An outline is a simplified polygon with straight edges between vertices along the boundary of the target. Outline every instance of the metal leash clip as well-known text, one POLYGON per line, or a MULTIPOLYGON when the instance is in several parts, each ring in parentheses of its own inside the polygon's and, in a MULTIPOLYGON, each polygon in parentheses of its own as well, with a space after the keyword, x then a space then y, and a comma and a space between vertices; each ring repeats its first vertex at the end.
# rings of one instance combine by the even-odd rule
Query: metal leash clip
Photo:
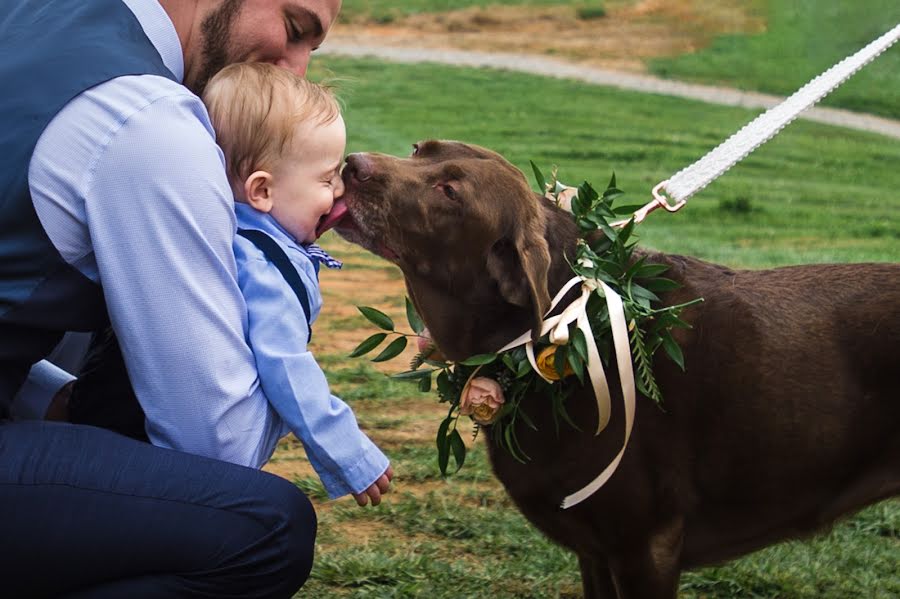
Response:
MULTIPOLYGON (((636 224, 641 223, 650 213, 659 208, 663 208, 667 211, 673 213, 678 211, 687 204, 687 200, 680 200, 670 205, 669 199, 659 191, 668 183, 668 179, 659 183, 653 188, 652 193, 654 199, 633 213, 632 217, 636 224)), ((614 227, 623 227, 630 219, 610 223, 614 227)))

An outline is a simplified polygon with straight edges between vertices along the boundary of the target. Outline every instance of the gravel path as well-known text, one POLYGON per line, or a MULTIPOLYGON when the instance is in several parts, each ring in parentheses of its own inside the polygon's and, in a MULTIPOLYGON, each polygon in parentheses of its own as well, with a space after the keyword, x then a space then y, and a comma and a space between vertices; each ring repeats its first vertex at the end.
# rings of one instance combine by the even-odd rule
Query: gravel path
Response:
MULTIPOLYGON (((769 108, 779 103, 783 98, 776 96, 727 88, 687 83, 645 75, 626 73, 586 66, 540 56, 456 50, 364 45, 342 40, 330 40, 319 49, 318 53, 355 57, 374 57, 394 62, 409 63, 429 62, 472 67, 493 68, 574 80, 635 91, 693 99, 709 103, 750 108, 769 108)), ((900 140, 900 121, 833 108, 813 107, 802 114, 800 118, 827 124, 876 133, 900 140)))

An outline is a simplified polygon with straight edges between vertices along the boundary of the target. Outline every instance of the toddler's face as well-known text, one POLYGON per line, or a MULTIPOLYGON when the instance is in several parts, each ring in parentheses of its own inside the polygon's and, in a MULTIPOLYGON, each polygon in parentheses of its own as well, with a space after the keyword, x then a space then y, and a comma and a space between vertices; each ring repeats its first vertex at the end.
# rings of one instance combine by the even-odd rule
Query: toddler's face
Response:
POLYGON ((346 136, 344 120, 340 116, 327 125, 302 125, 295 133, 291 146, 276 164, 272 172, 271 192, 273 201, 271 214, 279 224, 299 242, 304 243, 315 241, 317 224, 329 213, 335 200, 343 194, 344 187, 340 172, 345 150, 346 136))

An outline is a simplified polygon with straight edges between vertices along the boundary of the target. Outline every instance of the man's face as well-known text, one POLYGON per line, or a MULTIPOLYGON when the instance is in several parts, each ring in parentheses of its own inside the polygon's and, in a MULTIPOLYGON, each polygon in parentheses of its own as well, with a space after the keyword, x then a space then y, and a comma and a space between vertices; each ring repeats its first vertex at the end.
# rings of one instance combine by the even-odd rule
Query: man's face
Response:
POLYGON ((222 0, 217 6, 206 13, 200 25, 201 39, 201 53, 193 68, 186 75, 185 84, 197 94, 201 94, 210 78, 223 67, 236 62, 254 61, 272 63, 286 68, 300 75, 305 75, 311 54, 322 42, 340 10, 341 0, 222 0))

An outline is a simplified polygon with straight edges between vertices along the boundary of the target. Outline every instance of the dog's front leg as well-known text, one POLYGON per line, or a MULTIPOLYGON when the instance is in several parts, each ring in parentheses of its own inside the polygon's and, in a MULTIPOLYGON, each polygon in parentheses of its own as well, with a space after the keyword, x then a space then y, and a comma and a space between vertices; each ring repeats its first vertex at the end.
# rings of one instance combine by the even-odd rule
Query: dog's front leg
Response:
POLYGON ((617 595, 608 563, 605 558, 597 558, 589 556, 579 555, 579 563, 582 581, 584 599, 617 599, 617 595))
POLYGON ((644 544, 637 539, 626 549, 609 559, 613 582, 617 593, 617 599, 676 599, 681 568, 680 564, 684 533, 684 518, 678 517, 667 522, 652 533, 644 544))

